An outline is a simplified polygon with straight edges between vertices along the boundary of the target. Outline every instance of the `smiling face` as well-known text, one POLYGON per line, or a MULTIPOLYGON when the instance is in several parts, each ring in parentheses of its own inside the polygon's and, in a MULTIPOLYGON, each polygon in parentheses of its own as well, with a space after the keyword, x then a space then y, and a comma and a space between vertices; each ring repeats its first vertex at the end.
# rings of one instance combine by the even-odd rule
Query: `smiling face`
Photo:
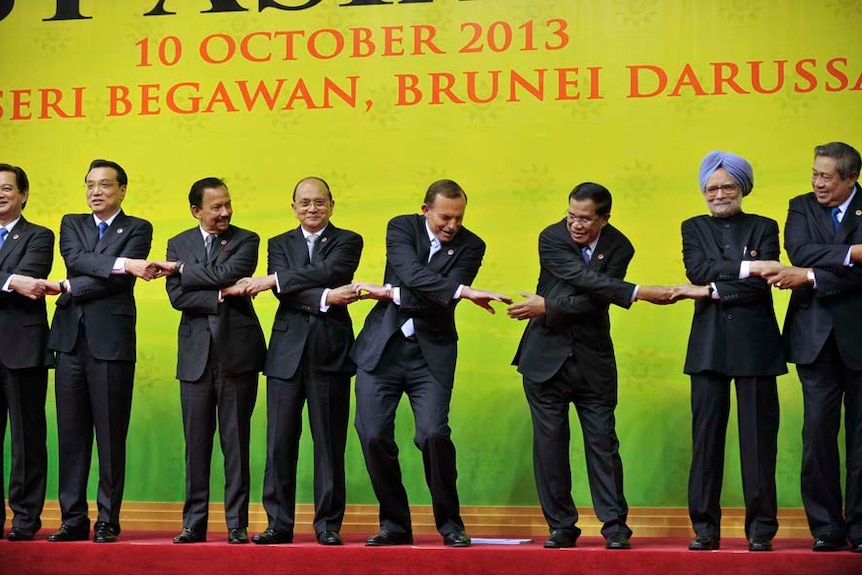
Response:
POLYGON ((22 192, 19 188, 16 173, 8 171, 0 171, 0 224, 5 225, 18 218, 21 214, 24 205, 28 198, 28 192, 22 192))
POLYGON ((582 247, 589 245, 597 239, 600 234, 601 230, 608 222, 610 214, 603 215, 599 215, 596 210, 597 206, 593 199, 578 200, 573 198, 569 200, 569 207, 566 217, 567 227, 572 238, 575 243, 582 247))
POLYGON ((825 156, 816 156, 814 162, 812 173, 812 184, 818 203, 827 207, 836 207, 844 203, 851 193, 858 179, 858 174, 849 176, 843 180, 836 169, 836 159, 825 156))
POLYGON ((452 241, 461 228, 466 206, 466 200, 464 196, 450 198, 437 194, 431 204, 426 203, 422 205, 422 210, 429 228, 434 235, 440 242, 445 243, 452 241))
POLYGON ((713 216, 719 218, 726 218, 741 212, 742 195, 739 186, 728 172, 722 168, 717 168, 707 180, 703 190, 702 190, 708 209, 713 216))
POLYGON ((115 169, 108 167, 99 167, 91 170, 87 175, 85 180, 87 193, 87 202, 89 207, 100 220, 106 220, 119 211, 126 192, 126 186, 118 184, 118 174, 115 169))
POLYGON ((319 180, 311 178, 301 182, 296 188, 291 206, 295 216, 299 221, 303 229, 312 234, 319 231, 327 226, 334 209, 334 202, 324 184, 319 180))
POLYGON ((200 224, 203 230, 212 234, 218 235, 226 231, 229 227, 232 215, 232 207, 229 193, 226 187, 222 186, 212 187, 204 188, 202 195, 201 206, 191 205, 191 210, 194 217, 200 220, 200 224))

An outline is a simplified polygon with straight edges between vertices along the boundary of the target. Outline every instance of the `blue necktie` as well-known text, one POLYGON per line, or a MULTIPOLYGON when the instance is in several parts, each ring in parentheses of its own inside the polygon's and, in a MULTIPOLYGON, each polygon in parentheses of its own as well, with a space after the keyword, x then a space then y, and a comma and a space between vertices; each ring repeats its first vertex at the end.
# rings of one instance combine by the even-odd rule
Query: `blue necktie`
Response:
POLYGON ((99 239, 102 239, 109 226, 106 222, 99 222, 98 226, 99 230, 99 239))
POLYGON ((3 228, 0 228, 0 247, 1 249, 9 232, 5 227, 1 227, 3 228))
POLYGON ((831 210, 833 225, 836 232, 840 226, 840 221, 838 217, 841 212, 840 207, 833 207, 831 210))
POLYGON ((589 246, 583 246, 581 249, 582 256, 585 262, 589 263, 591 259, 591 251, 589 246))

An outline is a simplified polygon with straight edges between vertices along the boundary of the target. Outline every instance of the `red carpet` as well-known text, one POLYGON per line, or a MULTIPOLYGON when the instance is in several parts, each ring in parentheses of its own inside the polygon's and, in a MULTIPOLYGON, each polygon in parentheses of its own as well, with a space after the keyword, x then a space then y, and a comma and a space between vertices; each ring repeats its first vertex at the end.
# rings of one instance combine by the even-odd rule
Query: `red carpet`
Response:
POLYGON ((446 549, 437 536, 420 536, 413 547, 365 548, 363 536, 347 535, 344 547, 322 547, 310 536, 299 536, 295 544, 273 546, 227 545, 221 533, 211 533, 208 544, 172 545, 172 533, 139 531, 123 533, 116 544, 96 544, 89 542, 47 543, 46 532, 40 533, 37 541, 14 543, 0 540, 0 572, 4 575, 53 574, 104 574, 140 575, 183 574, 306 573, 326 574, 345 573, 365 574, 442 573, 457 575, 464 573, 522 574, 644 574, 648 575, 687 574, 731 575, 756 573, 760 575, 852 575, 862 573, 862 555, 845 551, 833 553, 812 553, 809 540, 777 539, 774 551, 767 553, 749 553, 744 539, 722 540, 722 550, 713 552, 689 552, 686 540, 673 538, 633 538, 631 551, 606 551, 601 538, 582 537, 574 549, 544 550, 539 539, 528 545, 476 545, 467 549, 446 549))

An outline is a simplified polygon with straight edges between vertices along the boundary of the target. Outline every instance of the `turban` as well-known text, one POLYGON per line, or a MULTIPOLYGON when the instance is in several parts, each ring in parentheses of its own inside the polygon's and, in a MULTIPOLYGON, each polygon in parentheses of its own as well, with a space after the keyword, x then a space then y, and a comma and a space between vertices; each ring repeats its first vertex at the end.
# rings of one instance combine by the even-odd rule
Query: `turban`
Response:
POLYGON ((751 191, 754 185, 753 178, 753 170, 749 162, 740 156, 728 152, 716 151, 711 151, 703 160, 700 166, 699 173, 699 179, 701 191, 705 188, 708 178, 719 168, 723 168, 731 176, 742 192, 742 196, 747 196, 751 191))

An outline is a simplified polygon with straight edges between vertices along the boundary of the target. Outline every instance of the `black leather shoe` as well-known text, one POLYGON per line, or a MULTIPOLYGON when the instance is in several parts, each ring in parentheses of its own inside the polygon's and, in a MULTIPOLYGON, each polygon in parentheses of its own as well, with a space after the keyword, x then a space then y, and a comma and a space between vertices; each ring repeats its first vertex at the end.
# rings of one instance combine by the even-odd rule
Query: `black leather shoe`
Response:
POLYGON ((317 540, 319 544, 327 546, 334 546, 343 545, 342 539, 337 531, 329 530, 317 534, 317 540))
POLYGON ((288 531, 279 531, 268 528, 260 534, 257 534, 252 537, 252 541, 256 544, 267 545, 292 543, 293 539, 293 533, 288 531))
POLYGON ((173 538, 173 544, 185 544, 196 543, 205 541, 205 537, 201 537, 193 530, 189 528, 183 528, 180 534, 179 534, 173 538))
POLYGON ((697 536, 689 545, 689 550, 696 551, 716 550, 720 549, 720 537, 708 535, 706 536, 697 536))
POLYGON ((35 533, 24 529, 18 528, 13 527, 7 534, 7 539, 10 541, 30 541, 34 539, 35 533))
POLYGON ((413 541, 412 534, 408 533, 393 533, 383 528, 380 532, 366 540, 365 545, 373 547, 376 546, 412 545, 413 541))
POLYGON ((48 542, 59 542, 80 541, 87 540, 89 535, 89 524, 85 523, 78 527, 72 527, 66 524, 62 524, 57 531, 48 536, 48 542))
POLYGON ((772 551, 772 544, 769 540, 761 538, 750 538, 749 541, 749 551, 756 552, 763 552, 772 551))
POLYGON ((573 533, 562 530, 553 530, 551 533, 549 538, 545 541, 544 546, 546 548, 568 548, 576 546, 577 535, 573 533))
POLYGON ((606 540, 606 549, 613 550, 626 550, 632 548, 628 536, 624 532, 617 532, 609 535, 606 540))
POLYGON ((247 533, 247 528, 230 528, 228 535, 228 543, 233 544, 245 544, 249 543, 249 539, 247 533))
POLYGON ((118 529, 114 526, 105 522, 97 522, 94 527, 94 534, 93 541, 96 543, 112 543, 116 541, 119 533, 118 529))
POLYGON ((846 540, 840 539, 818 538, 813 543, 812 550, 816 552, 827 552, 838 551, 846 548, 847 544, 846 540))
POLYGON ((443 542, 445 546, 460 548, 471 546, 471 538, 463 531, 455 531, 445 535, 443 538, 443 542))

